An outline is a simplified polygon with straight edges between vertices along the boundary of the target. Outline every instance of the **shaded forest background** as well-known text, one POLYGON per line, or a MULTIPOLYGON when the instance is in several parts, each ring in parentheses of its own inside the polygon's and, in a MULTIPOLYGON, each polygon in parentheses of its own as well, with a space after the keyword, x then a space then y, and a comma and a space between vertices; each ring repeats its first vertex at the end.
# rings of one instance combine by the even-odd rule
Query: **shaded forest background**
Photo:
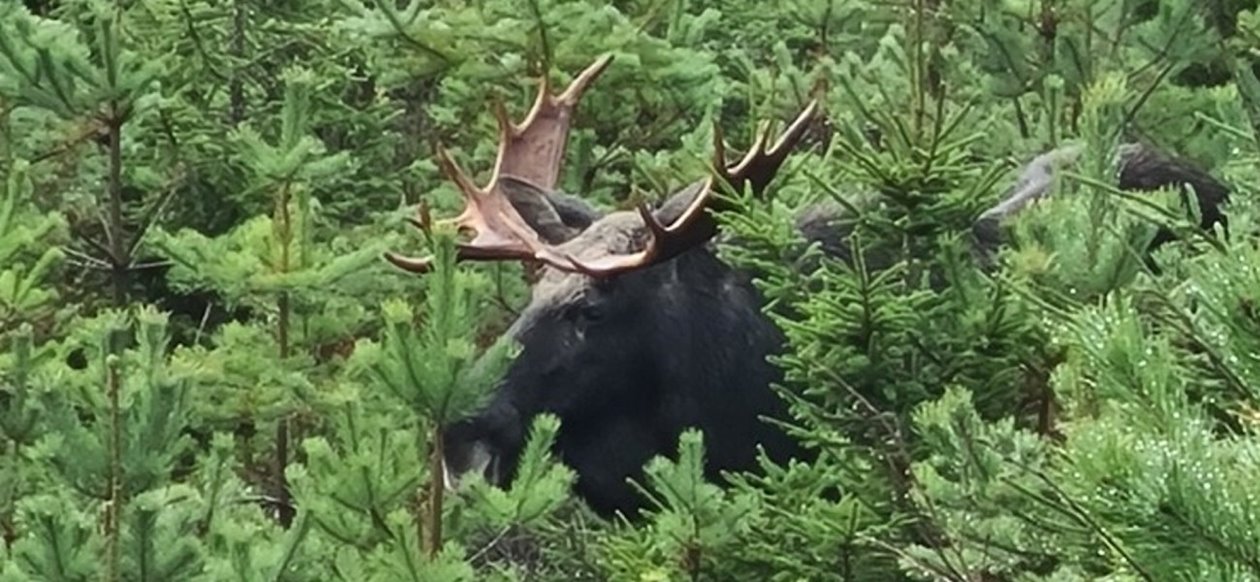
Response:
POLYGON ((1249 0, 724 0, 519 0, 372 2, 353 0, 0 1, 0 580, 1260 580, 1260 358, 1260 256, 1254 188, 1260 179, 1260 14, 1249 0), (785 120, 815 98, 824 112, 773 184, 773 195, 720 218, 732 239, 719 245, 724 260, 757 269, 790 345, 781 365, 795 432, 820 458, 733 477, 727 487, 701 482, 702 436, 686 433, 674 458, 653 461, 643 486, 657 502, 640 523, 598 518, 568 493, 574 474, 547 453, 559 424, 541 417, 511 488, 475 484, 439 504, 430 491, 432 428, 462 411, 431 405, 476 383, 459 375, 504 329, 528 298, 520 264, 473 264, 418 279, 382 262, 382 252, 449 244, 416 236, 406 222, 421 201, 443 217, 458 211, 459 194, 434 163, 433 144, 444 143, 471 172, 487 176, 496 150, 495 101, 520 118, 545 74, 557 87, 604 53, 615 60, 579 107, 559 188, 607 209, 660 200, 706 174, 716 122, 734 149, 747 147, 759 119, 785 120), (1196 208, 1172 192, 1135 194, 1114 188, 1114 148, 1133 140, 1185 158, 1230 185, 1229 231, 1197 229, 1196 208), (971 253, 972 222, 1006 193, 1028 159, 1066 143, 1087 152, 1053 197, 1021 214, 991 269, 971 253), (804 246, 792 228, 795 211, 817 200, 844 204, 851 243, 879 264, 823 262, 808 270, 782 258, 804 246), (397 391, 386 385, 400 367, 423 361, 432 373, 397 391), (1179 236, 1146 259, 1145 247, 1161 228, 1179 236), (427 331, 435 311, 449 314, 439 331, 427 331))

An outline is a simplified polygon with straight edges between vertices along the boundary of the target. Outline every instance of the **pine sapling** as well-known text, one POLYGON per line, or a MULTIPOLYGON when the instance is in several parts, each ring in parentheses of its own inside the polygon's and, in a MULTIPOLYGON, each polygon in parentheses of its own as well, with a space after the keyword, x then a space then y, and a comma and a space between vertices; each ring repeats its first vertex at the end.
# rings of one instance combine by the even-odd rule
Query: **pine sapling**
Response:
POLYGON ((415 328, 413 311, 406 304, 396 301, 386 304, 384 310, 386 329, 380 360, 372 366, 373 373, 387 392, 407 405, 414 415, 417 425, 425 431, 428 446, 419 449, 428 453, 420 461, 428 467, 428 481, 421 495, 416 521, 423 545, 422 551, 431 558, 435 558, 442 549, 442 535, 444 455, 441 428, 469 414, 484 401, 493 385, 506 369, 514 350, 511 339, 501 340, 482 353, 476 348, 474 332, 478 323, 475 289, 467 274, 457 267, 453 234, 443 231, 431 232, 430 240, 435 252, 434 270, 426 279, 427 286, 422 319, 415 328))

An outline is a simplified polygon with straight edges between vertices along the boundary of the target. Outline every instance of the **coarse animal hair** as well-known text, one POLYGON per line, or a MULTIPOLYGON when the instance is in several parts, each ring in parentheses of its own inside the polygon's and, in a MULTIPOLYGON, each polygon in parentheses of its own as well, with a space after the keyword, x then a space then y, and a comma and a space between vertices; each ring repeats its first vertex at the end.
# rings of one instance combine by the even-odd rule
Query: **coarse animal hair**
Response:
MULTIPOLYGON (((1117 189, 1135 192, 1151 192, 1166 188, 1177 190, 1183 197, 1188 197, 1192 188, 1200 213, 1199 227, 1210 231, 1215 225, 1228 226, 1223 207, 1228 201, 1230 190, 1223 182, 1183 158, 1171 155, 1145 143, 1124 143, 1116 149, 1118 173, 1115 178, 1117 189)), ((1037 156, 1024 166, 1019 177, 1000 202, 986 211, 975 221, 972 232, 977 256, 983 264, 990 267, 994 254, 1006 242, 1001 225, 1033 203, 1050 194, 1054 181, 1061 171, 1076 164, 1084 153, 1081 145, 1067 145, 1037 156)), ((1150 251, 1175 239, 1176 235, 1166 228, 1160 227, 1146 250, 1150 251)))
MULTIPOLYGON (((634 516, 645 502, 627 480, 641 478, 643 465, 656 455, 672 456, 683 429, 702 429, 706 446, 706 477, 718 482, 721 472, 755 470, 759 446, 776 462, 809 457, 809 453, 765 417, 788 420, 785 403, 770 387, 783 379, 780 370, 767 359, 781 351, 785 337, 763 310, 764 301, 746 273, 729 266, 717 257, 711 245, 697 246, 668 261, 611 278, 596 278, 546 267, 532 290, 530 302, 507 333, 523 347, 487 406, 479 414, 450 426, 445 435, 448 466, 452 475, 480 469, 491 482, 504 485, 513 477, 531 418, 546 411, 562 421, 554 452, 577 473, 576 493, 598 513, 634 516)), ((561 223, 590 225, 562 244, 580 259, 608 253, 625 254, 641 248, 649 234, 637 214, 623 211, 600 216, 592 214, 569 218, 561 223)), ((679 193, 657 209, 667 223, 697 192, 692 188, 679 193)), ((536 199, 558 200, 557 194, 540 192, 536 199)))

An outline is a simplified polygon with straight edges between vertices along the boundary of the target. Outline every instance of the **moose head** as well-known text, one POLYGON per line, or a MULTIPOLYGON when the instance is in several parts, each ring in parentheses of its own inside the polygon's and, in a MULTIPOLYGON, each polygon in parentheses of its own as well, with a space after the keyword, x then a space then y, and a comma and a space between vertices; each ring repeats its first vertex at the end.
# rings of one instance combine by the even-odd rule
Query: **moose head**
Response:
MULTIPOLYGON (((1144 142, 1122 143, 1113 153, 1118 171, 1114 178, 1118 190, 1133 192, 1150 192, 1166 189, 1176 190, 1185 201, 1192 195, 1200 211, 1199 228, 1210 232, 1217 224, 1228 227, 1225 209, 1230 197, 1229 186, 1185 158, 1168 153, 1144 142)), ((1004 195, 1001 201, 981 214, 973 224, 972 231, 975 254, 983 267, 992 268, 997 250, 1007 242, 1002 223, 1020 214, 1027 207, 1051 194, 1057 177, 1081 161, 1082 156, 1089 155, 1079 143, 1060 147, 1034 157, 1023 167, 1017 180, 1004 195)), ((1147 268, 1158 272, 1158 267, 1149 253, 1163 245, 1178 238, 1178 234, 1162 225, 1144 250, 1147 268)))
MULTIPOLYGON (((530 302, 508 331, 522 348, 483 411, 445 429, 447 485, 468 471, 480 471, 491 483, 504 484, 513 477, 532 417, 547 411, 562 421, 555 448, 559 458, 578 473, 576 490, 596 512, 634 514, 643 502, 629 483, 653 456, 671 454, 683 429, 698 428, 705 434, 708 477, 718 479, 721 471, 754 469, 759 446, 776 461, 801 453, 794 442, 762 417, 785 417, 785 405, 770 387, 781 375, 766 359, 782 345, 782 335, 762 312, 762 300, 746 276, 722 263, 706 245, 719 231, 712 212, 725 204, 713 191, 724 183, 759 194, 766 188, 815 115, 817 104, 811 101, 772 146, 765 128, 739 163, 727 164, 722 135, 715 127, 713 174, 674 194, 657 209, 641 203, 636 210, 599 213, 583 201, 554 191, 566 151, 569 127, 581 96, 612 61, 604 56, 579 74, 561 94, 551 94, 545 75, 536 101, 523 123, 512 123, 503 107, 494 109, 500 130, 497 159, 488 185, 478 187, 439 145, 436 155, 441 168, 464 195, 465 209, 452 223, 474 236, 456 247, 459 261, 519 261, 541 266, 530 302)), ((398 268, 414 273, 429 272, 432 261, 389 254, 385 257, 398 268)))

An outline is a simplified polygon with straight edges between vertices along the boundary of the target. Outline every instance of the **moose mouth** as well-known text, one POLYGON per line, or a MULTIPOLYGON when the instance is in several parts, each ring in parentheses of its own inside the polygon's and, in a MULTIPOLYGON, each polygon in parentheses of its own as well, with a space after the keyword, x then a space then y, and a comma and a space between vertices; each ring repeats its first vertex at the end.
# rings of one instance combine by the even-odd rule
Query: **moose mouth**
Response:
POLYGON ((501 475, 501 455, 497 454, 485 441, 479 440, 465 446, 463 451, 454 452, 449 450, 442 462, 443 480, 445 489, 450 492, 458 492, 470 475, 479 475, 488 483, 498 485, 501 475))

